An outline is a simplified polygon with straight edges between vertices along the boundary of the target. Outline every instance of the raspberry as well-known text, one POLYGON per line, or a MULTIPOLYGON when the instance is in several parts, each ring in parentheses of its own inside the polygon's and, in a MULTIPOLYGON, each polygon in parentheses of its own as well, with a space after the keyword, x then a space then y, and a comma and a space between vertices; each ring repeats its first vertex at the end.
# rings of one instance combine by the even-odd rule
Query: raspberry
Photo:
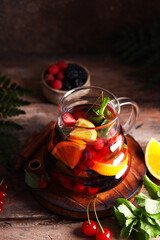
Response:
POLYGON ((58 80, 56 80, 52 82, 52 87, 55 89, 60 90, 62 87, 62 81, 57 79, 58 80))
POLYGON ((59 71, 56 76, 58 78, 56 79, 63 80, 64 78, 64 72, 60 71, 59 71))
POLYGON ((64 70, 67 69, 68 65, 67 63, 63 61, 59 61, 57 64, 57 66, 58 66, 60 70, 64 70))
POLYGON ((59 71, 59 70, 58 66, 54 64, 55 65, 53 65, 48 68, 48 72, 54 75, 58 73, 59 71))
POLYGON ((47 82, 50 83, 54 81, 54 77, 53 74, 47 74, 46 77, 47 82))
POLYGON ((94 148, 97 150, 99 150, 103 148, 104 146, 104 142, 101 138, 97 138, 96 142, 94 144, 94 148))

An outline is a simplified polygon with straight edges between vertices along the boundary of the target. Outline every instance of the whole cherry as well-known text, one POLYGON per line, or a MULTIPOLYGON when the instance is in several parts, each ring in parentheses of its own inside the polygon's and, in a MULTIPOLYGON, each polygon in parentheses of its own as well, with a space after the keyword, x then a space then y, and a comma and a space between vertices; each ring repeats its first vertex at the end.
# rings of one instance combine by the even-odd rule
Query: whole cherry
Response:
POLYGON ((82 230, 85 235, 88 236, 94 236, 96 233, 98 229, 98 226, 96 222, 92 220, 90 220, 89 215, 89 206, 92 200, 93 199, 91 199, 88 204, 87 207, 87 215, 88 221, 87 219, 84 223, 83 221, 82 228, 82 230))
POLYGON ((110 230, 106 228, 103 228, 103 233, 101 229, 99 229, 96 235, 96 240, 110 240, 112 236, 112 235, 110 230))

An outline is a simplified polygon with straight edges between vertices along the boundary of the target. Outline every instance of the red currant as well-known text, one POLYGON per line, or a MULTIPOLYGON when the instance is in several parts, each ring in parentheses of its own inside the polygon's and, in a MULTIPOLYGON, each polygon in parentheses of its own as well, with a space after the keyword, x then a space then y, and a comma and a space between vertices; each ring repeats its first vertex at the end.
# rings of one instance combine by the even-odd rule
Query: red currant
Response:
POLYGON ((98 226, 96 222, 92 220, 91 219, 89 223, 87 219, 84 223, 83 221, 82 228, 82 230, 84 234, 88 236, 92 236, 95 235, 98 229, 98 226))
POLYGON ((6 193, 4 191, 0 191, 0 200, 2 200, 6 197, 6 193))
POLYGON ((111 231, 109 229, 105 228, 103 228, 103 233, 101 229, 100 228, 96 235, 96 240, 110 240, 112 236, 111 231))
POLYGON ((3 184, 1 187, 1 190, 6 192, 7 190, 8 192, 8 185, 7 184, 3 184))
POLYGON ((74 191, 78 194, 86 192, 85 191, 85 186, 81 183, 75 183, 74 187, 74 191))
POLYGON ((45 180, 39 180, 38 184, 39 186, 39 188, 46 188, 47 186, 47 181, 45 180))
POLYGON ((100 150, 104 147, 104 143, 103 139, 99 138, 98 137, 95 143, 94 142, 94 147, 96 150, 100 150))
POLYGON ((2 207, 4 203, 4 201, 2 200, 0 200, 0 207, 2 207))

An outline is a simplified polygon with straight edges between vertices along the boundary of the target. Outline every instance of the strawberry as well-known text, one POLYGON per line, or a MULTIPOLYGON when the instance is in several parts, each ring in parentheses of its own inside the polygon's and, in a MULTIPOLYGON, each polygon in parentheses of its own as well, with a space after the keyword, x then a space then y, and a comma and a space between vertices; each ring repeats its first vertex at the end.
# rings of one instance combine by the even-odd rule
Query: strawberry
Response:
POLYGON ((76 123, 76 120, 73 116, 73 115, 68 112, 63 115, 63 120, 65 123, 66 124, 71 124, 69 125, 74 124, 76 123))

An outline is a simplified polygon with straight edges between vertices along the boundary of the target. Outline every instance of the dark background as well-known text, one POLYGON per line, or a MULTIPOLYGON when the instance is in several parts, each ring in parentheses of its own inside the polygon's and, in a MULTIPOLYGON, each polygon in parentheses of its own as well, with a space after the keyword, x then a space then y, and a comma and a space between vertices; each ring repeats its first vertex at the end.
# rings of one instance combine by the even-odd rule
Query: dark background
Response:
POLYGON ((148 27, 154 16, 159 14, 160 10, 160 0, 0 0, 0 56, 17 56, 21 55, 25 56, 30 55, 48 55, 53 56, 59 54, 75 54, 98 53, 106 53, 109 47, 105 40, 109 34, 123 24, 128 23, 134 26, 139 19, 143 20, 143 21, 148 27))

